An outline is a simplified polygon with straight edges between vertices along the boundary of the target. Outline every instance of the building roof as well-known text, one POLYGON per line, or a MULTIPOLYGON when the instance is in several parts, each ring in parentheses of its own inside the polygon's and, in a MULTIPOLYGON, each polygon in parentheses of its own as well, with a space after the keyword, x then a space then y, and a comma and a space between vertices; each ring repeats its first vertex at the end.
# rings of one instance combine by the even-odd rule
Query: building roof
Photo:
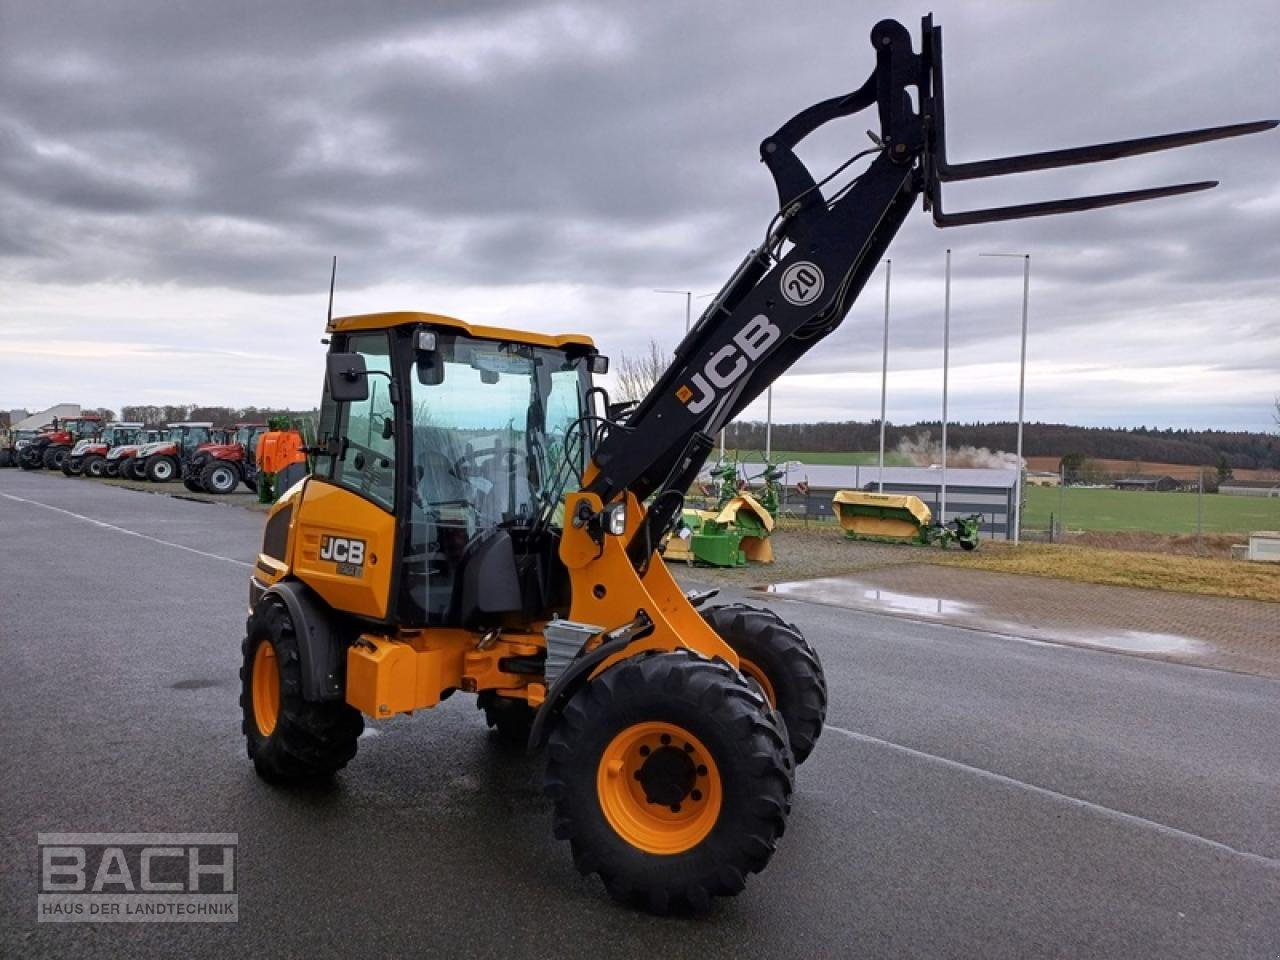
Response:
POLYGON ((13 430, 39 429, 50 424, 56 416, 59 420, 81 416, 81 408, 79 404, 66 403, 68 404, 59 404, 29 416, 12 424, 13 430))

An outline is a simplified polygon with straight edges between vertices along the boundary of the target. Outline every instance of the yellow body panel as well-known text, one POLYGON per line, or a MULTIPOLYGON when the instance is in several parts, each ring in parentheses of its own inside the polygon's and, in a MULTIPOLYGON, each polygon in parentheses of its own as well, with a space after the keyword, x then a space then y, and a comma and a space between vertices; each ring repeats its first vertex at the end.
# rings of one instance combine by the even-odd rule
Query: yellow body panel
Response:
MULTIPOLYGON (((932 517, 929 507, 917 497, 908 495, 895 495, 846 490, 840 490, 833 496, 833 505, 846 504, 853 506, 876 507, 904 510, 917 520, 922 527, 930 524, 932 517)), ((837 516, 841 512, 837 509, 837 516)))
MULTIPOLYGON (((701 617, 680 588, 660 556, 654 555, 642 579, 632 567, 625 548, 644 516, 644 508, 631 493, 627 494, 627 526, 623 536, 604 535, 600 544, 596 544, 586 528, 566 524, 559 553, 571 576, 572 604, 569 619, 612 629, 634 620, 637 610, 645 610, 654 622, 654 632, 601 663, 596 675, 620 660, 644 650, 672 651, 686 647, 710 657, 720 657, 737 667, 738 656, 701 617)), ((565 517, 575 517, 578 503, 585 500, 594 514, 603 509, 599 496, 579 491, 566 497, 565 517)))
POLYGON ((290 537, 291 572, 337 610, 381 620, 387 617, 394 560, 395 521, 391 514, 353 493, 313 476, 302 490, 294 515, 290 537), (359 564, 341 562, 348 555, 346 548, 337 554, 337 559, 325 557, 326 543, 331 538, 342 544, 361 543, 359 564))
POLYGON ((546 644, 540 634, 504 634, 481 649, 482 635, 461 629, 429 629, 399 634, 394 637, 365 634, 347 651, 346 701, 374 719, 436 706, 445 692, 454 688, 470 691, 495 690, 507 697, 523 699, 536 708, 545 699, 546 686, 527 675, 507 673, 499 667, 503 658, 535 656, 546 644))
POLYGON ((570 345, 594 346, 592 339, 584 334, 549 335, 529 331, 472 324, 450 316, 418 312, 388 312, 333 318, 326 330, 331 333, 344 333, 368 330, 379 330, 402 325, 426 324, 438 327, 450 327, 475 338, 501 340, 554 348, 570 345))
POLYGON ((773 530, 775 523, 774 519, 764 507, 751 495, 747 493, 740 493, 729 500, 726 504, 714 518, 714 522, 727 525, 734 522, 739 513, 745 510, 756 517, 769 533, 773 530))
POLYGON ((840 490, 833 496, 833 508, 841 527, 847 533, 858 536, 890 539, 911 540, 917 536, 921 528, 929 525, 932 519, 930 508, 915 496, 878 494, 858 491, 840 490))
POLYGON ((897 538, 907 540, 913 539, 920 530, 918 523, 903 519, 853 516, 840 518, 840 525, 845 531, 867 537, 897 538))

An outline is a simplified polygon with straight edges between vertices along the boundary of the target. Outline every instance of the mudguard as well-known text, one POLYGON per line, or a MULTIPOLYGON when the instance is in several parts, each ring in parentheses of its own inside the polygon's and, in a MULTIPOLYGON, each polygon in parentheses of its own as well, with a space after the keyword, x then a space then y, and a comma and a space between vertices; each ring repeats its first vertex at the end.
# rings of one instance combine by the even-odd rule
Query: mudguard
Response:
POLYGON ((284 580, 268 588, 258 604, 274 599, 284 604, 290 615, 299 644, 302 691, 303 699, 309 701, 343 700, 346 659, 346 646, 339 635, 335 614, 306 585, 294 580, 284 580))

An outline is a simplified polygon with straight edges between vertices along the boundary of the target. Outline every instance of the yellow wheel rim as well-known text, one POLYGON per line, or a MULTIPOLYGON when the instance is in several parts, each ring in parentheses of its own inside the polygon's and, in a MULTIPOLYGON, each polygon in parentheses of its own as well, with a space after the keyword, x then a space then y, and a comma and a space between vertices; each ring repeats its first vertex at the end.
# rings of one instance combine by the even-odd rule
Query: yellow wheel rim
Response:
POLYGON ((280 682, 276 656, 272 644, 264 640, 258 646, 254 657, 251 682, 254 717, 257 728, 264 737, 270 736, 275 729, 279 713, 280 695, 280 682))
POLYGON ((602 810, 611 827, 630 845, 650 854, 675 855, 695 847, 705 839, 718 821, 722 802, 722 783, 715 761, 702 742, 681 727, 666 722, 652 721, 633 725, 618 733, 605 749, 598 768, 597 787, 602 810))
POLYGON ((771 707, 777 709, 777 699, 772 685, 769 679, 762 669, 753 662, 740 656, 739 661, 739 671, 745 676, 756 681, 762 689, 771 707))

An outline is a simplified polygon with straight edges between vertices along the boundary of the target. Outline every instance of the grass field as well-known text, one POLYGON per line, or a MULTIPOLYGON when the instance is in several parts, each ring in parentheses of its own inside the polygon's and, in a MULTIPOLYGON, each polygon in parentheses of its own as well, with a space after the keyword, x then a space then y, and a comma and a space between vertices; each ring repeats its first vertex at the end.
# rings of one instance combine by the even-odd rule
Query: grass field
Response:
MULTIPOLYGON (((794 460, 813 465, 874 465, 878 463, 878 455, 877 451, 863 452, 802 452, 774 450, 772 456, 774 462, 794 460)), ((886 466, 914 466, 914 461, 898 453, 886 451, 886 466)), ((760 462, 763 458, 763 452, 759 450, 744 450, 740 452, 743 462, 760 462)), ((728 449, 727 456, 732 459, 736 452, 728 449)))
MULTIPOLYGON (((1125 491, 1112 489, 1068 487, 1064 490, 1048 487, 1028 487, 1024 530, 1049 529, 1051 514, 1069 530, 1102 531, 1146 531, 1168 534, 1187 534, 1196 532, 1197 493, 1125 491)), ((1280 530, 1280 498, 1241 497, 1205 494, 1203 498, 1203 529, 1205 533, 1248 533, 1252 530, 1280 530)))

